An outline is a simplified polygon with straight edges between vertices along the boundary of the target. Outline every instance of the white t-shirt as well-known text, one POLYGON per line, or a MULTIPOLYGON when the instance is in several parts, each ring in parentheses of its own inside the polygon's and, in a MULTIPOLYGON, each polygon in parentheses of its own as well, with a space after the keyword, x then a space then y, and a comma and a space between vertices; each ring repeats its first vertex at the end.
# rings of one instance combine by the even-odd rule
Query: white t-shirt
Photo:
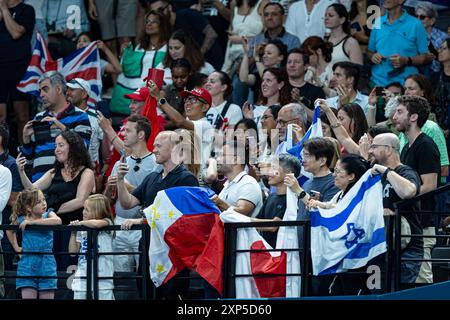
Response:
MULTIPOLYGON (((8 202, 9 198, 11 194, 12 186, 12 175, 9 169, 2 165, 0 165, 0 213, 4 210, 8 202)), ((0 241, 3 237, 3 231, 0 231, 0 241)), ((0 224, 2 223, 2 215, 0 214, 0 224)))
POLYGON ((305 0, 301 0, 292 4, 289 9, 288 16, 286 20, 285 27, 286 31, 298 37, 301 43, 305 41, 305 39, 311 36, 318 36, 323 38, 326 30, 324 21, 325 17, 325 13, 328 6, 336 2, 333 0, 322 0, 315 4, 312 11, 308 14, 305 0))
POLYGON ((194 124, 194 132, 196 139, 196 146, 200 146, 200 151, 201 159, 194 159, 195 163, 200 163, 202 167, 205 167, 206 161, 210 158, 215 129, 208 121, 206 117, 199 120, 191 120, 194 124))
MULTIPOLYGON (((86 255, 79 255, 77 270, 75 273, 72 284, 72 291, 86 291, 87 287, 86 279, 80 279, 80 277, 86 277, 87 265, 86 255)), ((98 261, 98 277, 112 277, 114 273, 113 255, 100 255, 98 261)), ((113 252, 112 245, 113 235, 113 231, 101 231, 98 235, 98 252, 113 252)), ((87 235, 87 231, 78 231, 76 238, 76 242, 80 243, 80 253, 86 253, 88 249, 87 235)), ((113 279, 99 280, 98 290, 111 290, 114 288, 113 279)), ((109 224, 112 225, 112 221, 108 219, 109 224)), ((91 287, 93 289, 93 282, 91 287)))
MULTIPOLYGON (((160 170, 161 166, 156 164, 155 157, 153 153, 152 153, 147 156, 142 158, 141 159, 140 163, 137 163, 137 159, 131 156, 127 156, 126 160, 129 170, 125 176, 126 182, 136 187, 138 187, 149 174, 155 171, 160 170), (140 168, 136 171, 135 168, 140 168)), ((123 209, 121 205, 120 206, 120 201, 116 201, 115 206, 115 211, 116 215, 122 218, 127 219, 131 219, 140 217, 139 212, 140 207, 139 206, 129 209, 123 209)), ((112 171, 111 176, 116 176, 120 160, 115 163, 112 171)))
MULTIPOLYGON (((225 118, 229 119, 228 120, 228 124, 233 126, 243 118, 242 112, 241 108, 237 105, 235 104, 231 104, 228 109, 227 113, 225 114, 225 118)), ((220 117, 223 110, 227 101, 224 101, 223 103, 217 106, 211 106, 208 111, 206 115, 206 118, 210 124, 214 127, 214 125, 218 117, 220 117)))
POLYGON ((223 190, 219 193, 219 198, 224 201, 231 206, 236 206, 239 200, 245 200, 253 203, 255 207, 251 214, 251 217, 255 217, 258 215, 263 204, 262 194, 261 189, 257 181, 252 177, 244 171, 239 174, 231 181, 226 181, 223 190))

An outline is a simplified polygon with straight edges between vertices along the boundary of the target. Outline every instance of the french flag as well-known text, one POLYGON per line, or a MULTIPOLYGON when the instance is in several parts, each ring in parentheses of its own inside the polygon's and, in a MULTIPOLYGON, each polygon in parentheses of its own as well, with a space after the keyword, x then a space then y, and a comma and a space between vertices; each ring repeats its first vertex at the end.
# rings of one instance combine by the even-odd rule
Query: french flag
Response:
MULTIPOLYGON (((298 275, 294 276, 257 276, 257 275, 280 274, 300 274, 300 256, 298 251, 281 251, 257 252, 238 252, 236 258, 236 267, 235 274, 243 277, 236 277, 235 283, 236 291, 236 298, 244 298, 242 299, 255 298, 299 297, 301 292, 301 279, 298 275)), ((257 231, 253 226, 252 228, 240 228, 237 232, 237 250, 270 250, 272 248, 257 231)), ((280 227, 277 236, 276 249, 298 249, 298 242, 297 227, 280 227)), ((287 194, 287 205, 285 213, 283 217, 283 221, 293 221, 297 219, 297 199, 294 193, 288 187, 287 194)), ((220 217, 224 223, 250 222, 250 218, 234 211, 231 207, 222 213, 220 217)))
POLYGON ((39 86, 38 82, 42 75, 49 71, 57 71, 64 75, 67 81, 77 77, 88 81, 91 90, 88 105, 92 107, 100 100, 102 87, 100 61, 99 52, 95 42, 90 43, 87 47, 75 51, 68 56, 55 61, 52 59, 46 43, 41 34, 37 32, 36 44, 27 70, 23 78, 17 86, 17 89, 22 92, 31 94, 39 97, 39 86))
POLYGON ((210 199, 215 193, 210 189, 198 187, 175 187, 159 191, 152 205, 144 210, 146 217, 151 229, 151 236, 149 252, 150 268, 150 276, 156 287, 163 285, 179 272, 186 268, 194 270, 221 294, 222 292, 222 267, 224 251, 224 231, 223 224, 219 217, 220 211, 210 199))

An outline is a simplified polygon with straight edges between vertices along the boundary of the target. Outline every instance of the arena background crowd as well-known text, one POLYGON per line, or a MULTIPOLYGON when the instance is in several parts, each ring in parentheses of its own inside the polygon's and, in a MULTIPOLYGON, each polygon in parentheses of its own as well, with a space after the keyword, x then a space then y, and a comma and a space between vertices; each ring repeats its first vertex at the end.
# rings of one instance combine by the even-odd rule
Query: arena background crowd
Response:
MULTIPOLYGON (((281 221, 285 212, 288 188, 298 196, 298 219, 309 219, 311 208, 333 208, 368 169, 382 175, 384 215, 393 215, 394 203, 445 186, 449 174, 450 82, 450 10, 445 1, 377 0, 301 0, 297 1, 241 0, 159 1, 145 0, 0 0, 0 204, 3 225, 19 225, 21 231, 0 233, 2 250, 17 253, 0 255, 0 275, 9 270, 25 276, 53 276, 76 264, 78 277, 86 274, 86 260, 75 254, 86 252, 86 232, 25 231, 27 225, 80 225, 99 229, 111 225, 121 225, 124 230, 145 222, 141 210, 152 204, 158 191, 177 186, 207 186, 217 193, 211 199, 222 212, 230 208, 256 221, 281 221), (39 76, 39 97, 18 90, 18 84, 32 74, 29 67, 38 37, 45 40, 52 60, 68 57, 95 42, 100 54, 102 92, 94 105, 90 103, 94 94, 90 79, 75 76, 68 79, 54 69, 39 76), (323 137, 301 140, 312 123, 315 107, 320 108, 323 137), (146 79, 150 68, 161 69, 162 87, 155 78, 146 79), (150 100, 156 102, 157 113, 150 121, 145 112, 150 100), (290 147, 302 141, 303 152, 300 158, 288 153, 290 147), (46 251, 49 255, 20 255, 21 251, 46 251), (68 251, 75 255, 52 256, 51 252, 68 251)), ((310 288, 315 295, 372 294, 364 285, 367 277, 351 273, 314 277, 310 288)), ((412 206, 402 218, 402 231, 430 236, 445 231, 450 220, 415 214, 419 208, 412 206)), ((136 252, 143 244, 140 231, 99 232, 99 251, 136 252)), ((53 299, 57 288, 56 279, 17 278, 15 297, 53 299)), ((101 256, 99 263, 102 276, 111 276, 116 272, 137 272, 141 266, 136 255, 101 256)), ((404 262, 401 267, 402 284, 433 283, 431 262, 404 262)), ((158 299, 188 298, 191 291, 186 269, 156 291, 158 299)), ((430 259, 436 238, 413 239, 402 243, 402 258, 430 259)), ((420 209, 448 211, 450 199, 446 193, 420 204, 420 209)), ((112 280, 100 280, 99 299, 114 299, 112 280)), ((86 280, 79 280, 72 285, 73 299, 86 299, 86 280)), ((260 233, 274 247, 278 228, 260 228, 260 233)), ((221 296, 204 281, 204 297, 221 296)), ((5 295, 4 279, 0 279, 0 297, 5 295)))

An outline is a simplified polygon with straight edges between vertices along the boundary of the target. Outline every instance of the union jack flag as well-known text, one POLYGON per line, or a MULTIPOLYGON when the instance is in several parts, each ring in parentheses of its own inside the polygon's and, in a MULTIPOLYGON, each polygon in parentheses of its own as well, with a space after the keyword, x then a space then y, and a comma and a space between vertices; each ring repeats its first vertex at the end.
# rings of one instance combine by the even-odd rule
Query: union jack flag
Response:
POLYGON ((36 43, 30 63, 24 76, 20 83, 17 85, 17 89, 22 92, 31 94, 39 97, 39 87, 38 82, 42 75, 49 71, 57 71, 64 75, 67 81, 76 78, 81 78, 89 82, 91 90, 88 105, 93 107, 98 100, 99 102, 102 86, 99 52, 95 42, 90 43, 87 47, 77 50, 66 57, 54 61, 51 56, 46 43, 41 34, 37 33, 36 43))

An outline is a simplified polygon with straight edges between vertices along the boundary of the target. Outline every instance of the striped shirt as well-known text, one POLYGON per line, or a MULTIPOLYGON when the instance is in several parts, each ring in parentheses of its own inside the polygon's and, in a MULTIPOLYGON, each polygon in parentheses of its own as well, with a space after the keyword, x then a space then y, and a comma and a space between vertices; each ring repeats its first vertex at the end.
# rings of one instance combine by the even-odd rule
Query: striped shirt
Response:
MULTIPOLYGON (((35 133, 31 137, 31 143, 22 145, 21 152, 26 158, 33 160, 32 178, 32 182, 37 181, 46 172, 53 167, 55 160, 55 151, 56 147, 55 138, 61 133, 61 129, 53 125, 50 128, 50 134, 44 135, 40 139, 36 139, 35 133)), ((78 133, 83 139, 87 148, 89 147, 91 135, 91 127, 88 114, 68 103, 68 106, 55 117, 65 126, 67 130, 72 130, 78 133)), ((47 110, 37 114, 33 119, 39 121, 47 116, 53 117, 55 116, 47 110)))

